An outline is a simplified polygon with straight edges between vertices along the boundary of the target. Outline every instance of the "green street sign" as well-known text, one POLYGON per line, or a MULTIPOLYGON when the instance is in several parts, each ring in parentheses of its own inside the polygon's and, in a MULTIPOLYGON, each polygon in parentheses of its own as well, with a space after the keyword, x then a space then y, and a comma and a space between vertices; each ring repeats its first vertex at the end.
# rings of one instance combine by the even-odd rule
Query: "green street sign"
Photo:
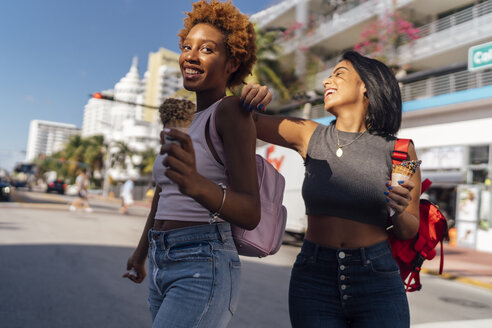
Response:
POLYGON ((471 71, 483 69, 487 68, 492 67, 492 42, 487 43, 475 46, 469 48, 468 55, 468 70, 471 71))

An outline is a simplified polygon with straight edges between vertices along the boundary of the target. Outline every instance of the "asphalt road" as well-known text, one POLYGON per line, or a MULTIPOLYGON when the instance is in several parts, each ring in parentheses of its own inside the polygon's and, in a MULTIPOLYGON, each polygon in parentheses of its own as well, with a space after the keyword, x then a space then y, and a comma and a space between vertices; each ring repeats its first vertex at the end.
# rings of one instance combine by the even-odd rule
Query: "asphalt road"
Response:
MULTIPOLYGON (((0 203, 0 326, 5 328, 30 327, 44 328, 73 327, 150 327, 151 323, 146 304, 147 292, 145 283, 138 285, 121 278, 127 258, 131 253, 140 235, 145 219, 145 215, 122 215, 117 212, 117 204, 96 207, 93 213, 69 212, 67 207, 54 204, 43 206, 39 203, 25 204, 11 203, 0 203)), ((288 318, 287 297, 290 268, 299 250, 297 246, 284 245, 278 254, 264 259, 242 258, 243 268, 240 305, 230 327, 234 328, 291 327, 288 318)), ((413 327, 426 328, 445 327, 449 328, 474 327, 479 328, 492 326, 492 291, 431 276, 423 276, 424 290, 409 294, 413 327)), ((37 198, 34 193, 28 196, 37 198)))

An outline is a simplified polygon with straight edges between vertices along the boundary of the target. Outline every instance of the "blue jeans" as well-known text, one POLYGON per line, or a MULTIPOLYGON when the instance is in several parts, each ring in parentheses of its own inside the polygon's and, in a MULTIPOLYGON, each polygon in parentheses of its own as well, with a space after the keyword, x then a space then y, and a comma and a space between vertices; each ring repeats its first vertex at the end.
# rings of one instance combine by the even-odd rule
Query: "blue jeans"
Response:
POLYGON ((217 223, 208 225, 202 225, 166 231, 149 230, 149 305, 154 327, 190 328, 195 327, 226 327, 232 317, 238 303, 239 285, 241 270, 241 266, 235 245, 233 240, 229 223, 217 223))
POLYGON ((343 328, 368 328, 372 327, 383 328, 408 328, 410 324, 409 307, 403 283, 399 273, 399 268, 392 256, 389 244, 385 241, 368 247, 357 249, 334 249, 320 246, 309 241, 305 240, 292 270, 289 293, 289 310, 291 322, 293 327, 313 328, 318 327, 343 328))

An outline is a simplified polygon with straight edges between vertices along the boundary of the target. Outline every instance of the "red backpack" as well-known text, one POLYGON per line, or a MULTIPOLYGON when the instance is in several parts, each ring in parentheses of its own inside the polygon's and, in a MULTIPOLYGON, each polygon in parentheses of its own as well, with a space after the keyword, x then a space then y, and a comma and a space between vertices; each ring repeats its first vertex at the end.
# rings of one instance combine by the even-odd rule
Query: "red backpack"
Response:
MULTIPOLYGON (((448 227, 446 219, 439 209, 438 206, 425 199, 420 199, 420 222, 418 232, 414 238, 407 240, 400 240, 390 233, 389 240, 391 247, 393 256, 399 265, 401 277, 408 293, 422 289, 420 281, 420 272, 424 260, 432 260, 436 254, 435 248, 439 242, 441 246, 440 267, 439 274, 442 274, 444 253, 442 242, 444 238, 447 238, 448 227)), ((408 147, 411 139, 397 139, 393 153, 393 164, 397 164, 408 159, 408 147)), ((427 179, 422 182, 421 193, 425 192, 432 182, 427 179)))

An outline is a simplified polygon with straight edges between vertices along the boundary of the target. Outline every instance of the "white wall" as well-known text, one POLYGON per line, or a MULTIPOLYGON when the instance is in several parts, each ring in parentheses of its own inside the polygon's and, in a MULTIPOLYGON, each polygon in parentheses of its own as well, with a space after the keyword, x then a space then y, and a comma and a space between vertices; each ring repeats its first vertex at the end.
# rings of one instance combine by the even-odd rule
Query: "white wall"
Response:
POLYGON ((408 138, 413 139, 416 148, 423 148, 443 146, 462 145, 469 145, 492 144, 492 117, 483 119, 464 121, 442 124, 430 125, 426 126, 401 129, 398 135, 399 138, 408 138))

